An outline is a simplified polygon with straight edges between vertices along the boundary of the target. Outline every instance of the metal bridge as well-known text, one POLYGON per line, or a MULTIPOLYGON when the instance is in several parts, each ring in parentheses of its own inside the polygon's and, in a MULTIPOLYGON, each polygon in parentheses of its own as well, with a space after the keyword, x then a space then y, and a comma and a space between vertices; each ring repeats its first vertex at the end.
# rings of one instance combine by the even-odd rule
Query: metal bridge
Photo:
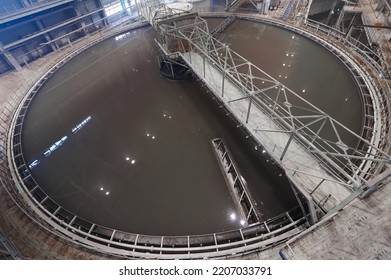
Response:
POLYGON ((225 44, 219 41, 210 34, 205 20, 196 13, 171 9, 159 0, 140 0, 137 5, 140 12, 154 28, 157 32, 156 42, 165 56, 174 59, 181 58, 213 93, 216 98, 249 134, 249 138, 254 142, 254 147, 283 168, 295 191, 303 195, 308 205, 312 223, 335 214, 356 198, 372 191, 382 184, 391 174, 390 164, 391 160, 390 156, 381 150, 384 143, 381 127, 383 123, 375 99, 373 109, 373 129, 368 140, 357 134, 318 108, 250 62, 233 51, 225 44))

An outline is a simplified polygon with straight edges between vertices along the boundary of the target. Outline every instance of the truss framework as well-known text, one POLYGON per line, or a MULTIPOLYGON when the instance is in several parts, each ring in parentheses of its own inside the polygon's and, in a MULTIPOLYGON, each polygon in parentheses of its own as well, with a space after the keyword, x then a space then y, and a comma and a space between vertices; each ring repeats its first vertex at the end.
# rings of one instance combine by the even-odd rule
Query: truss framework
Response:
MULTIPOLYGON (((283 167, 287 175, 305 196, 310 198, 314 204, 312 208, 313 220, 316 221, 315 207, 330 215, 340 209, 367 190, 381 181, 375 179, 382 171, 386 170, 391 162, 390 156, 377 147, 380 142, 379 134, 373 133, 371 139, 365 139, 309 102, 287 87, 213 37, 209 32, 206 21, 194 13, 170 9, 159 0, 139 1, 139 11, 152 25, 158 32, 157 44, 168 55, 181 56, 199 77, 213 92, 227 108, 245 126, 256 141, 255 147, 262 147, 262 151, 283 167)), ((375 126, 381 126, 380 120, 376 120, 375 126)))

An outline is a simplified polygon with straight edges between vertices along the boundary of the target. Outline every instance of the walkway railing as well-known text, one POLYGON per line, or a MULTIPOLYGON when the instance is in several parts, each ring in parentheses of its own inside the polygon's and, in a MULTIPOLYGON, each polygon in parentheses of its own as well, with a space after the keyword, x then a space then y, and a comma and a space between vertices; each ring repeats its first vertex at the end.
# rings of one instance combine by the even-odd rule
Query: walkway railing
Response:
POLYGON ((379 75, 382 75, 382 77, 390 78, 391 73, 390 71, 390 67, 385 59, 379 54, 375 52, 370 48, 356 39, 340 31, 329 26, 313 20, 307 19, 301 27, 311 31, 313 33, 318 36, 332 40, 334 40, 340 44, 345 45, 350 51, 353 50, 359 55, 363 57, 363 63, 369 63, 372 68, 376 69, 379 75))
MULTIPOLYGON (((357 83, 361 90, 364 104, 365 114, 364 130, 362 135, 366 138, 373 134, 376 129, 373 125, 374 106, 379 108, 378 113, 385 123, 383 126, 378 127, 381 142, 378 146, 385 151, 390 151, 391 144, 387 139, 390 132, 389 129, 391 121, 390 87, 384 77, 389 77, 390 73, 390 66, 385 59, 384 59, 367 46, 355 39, 327 25, 311 20, 306 20, 302 22, 298 26, 294 26, 273 20, 269 18, 253 14, 237 15, 240 18, 255 20, 279 26, 296 32, 303 33, 301 30, 307 31, 303 35, 309 37, 329 49, 338 57, 342 60, 342 61, 352 73, 355 78, 357 83), (353 58, 356 64, 366 72, 357 72, 357 68, 351 64, 353 58), (350 55, 342 55, 339 50, 331 46, 337 46, 350 55), (364 76, 366 81, 362 80, 364 76)), ((209 16, 220 15, 223 13, 204 13, 209 16)))
MULTIPOLYGON (((348 53, 352 53, 349 60, 342 56, 337 55, 345 64, 349 68, 356 80, 362 92, 364 107, 366 116, 364 127, 364 133, 368 135, 369 131, 372 130, 372 123, 371 119, 374 114, 374 108, 378 108, 378 117, 382 119, 384 124, 376 129, 379 134, 380 141, 379 146, 383 151, 390 151, 391 145, 389 139, 391 120, 391 89, 389 84, 385 78, 390 78, 391 72, 391 67, 384 58, 354 38, 348 37, 343 33, 326 25, 308 19, 302 28, 314 35, 314 40, 318 37, 323 39, 333 45, 338 46, 343 49, 348 53), (352 60, 366 72, 364 73, 357 72, 357 67, 352 67, 352 60)), ((379 165, 379 169, 383 168, 379 165)))
MULTIPOLYGON (((303 19, 294 23, 293 26, 306 29, 319 36, 324 36, 328 38, 336 40, 340 44, 346 45, 350 50, 354 50, 358 54, 364 58, 363 62, 368 63, 380 74, 384 77, 390 78, 391 72, 390 66, 384 58, 369 47, 358 40, 334 28, 320 22, 305 18, 303 13, 303 15, 299 17, 303 19)), ((231 15, 231 13, 227 13, 224 9, 224 7, 214 6, 216 7, 205 7, 193 8, 193 11, 197 12, 201 15, 211 16, 216 15, 231 15)), ((259 14, 256 9, 238 9, 234 15, 241 16, 249 15, 252 19, 262 19, 266 22, 277 21, 273 19, 259 14)), ((287 26, 292 26, 292 24, 287 24, 287 26)), ((283 26, 282 22, 280 26, 283 26)))
MULTIPOLYGON (((283 242, 305 229, 307 225, 300 209, 296 208, 261 223, 257 223, 250 226, 225 232, 220 232, 202 235, 176 236, 155 236, 126 232, 98 225, 77 216, 63 208, 45 195, 37 185, 34 190, 28 193, 29 199, 20 201, 21 197, 14 193, 16 200, 33 222, 42 226, 51 234, 67 239, 71 243, 87 247, 103 254, 125 258, 164 259, 189 259, 224 258, 243 255, 262 250, 283 242)), ((12 182, 7 181, 6 186, 8 191, 15 192, 12 182)))

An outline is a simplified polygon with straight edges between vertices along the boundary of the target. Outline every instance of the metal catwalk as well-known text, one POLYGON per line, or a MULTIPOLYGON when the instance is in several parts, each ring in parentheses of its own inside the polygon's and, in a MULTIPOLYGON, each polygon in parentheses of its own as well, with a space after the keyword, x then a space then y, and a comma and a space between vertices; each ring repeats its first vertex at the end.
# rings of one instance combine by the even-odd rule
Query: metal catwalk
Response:
POLYGON ((333 215, 356 198, 374 187, 387 177, 379 173, 391 162, 391 158, 379 148, 381 134, 376 128, 381 126, 381 118, 375 118, 375 128, 370 139, 365 139, 315 106, 256 66, 233 51, 225 44, 217 40, 210 34, 205 20, 194 13, 169 8, 159 0, 138 1, 139 11, 155 29, 158 33, 156 42, 167 57, 175 58, 180 57, 184 60, 198 77, 215 95, 220 101, 245 127, 263 153, 268 153, 285 171, 288 178, 307 200, 312 219, 315 223, 319 218, 333 215))

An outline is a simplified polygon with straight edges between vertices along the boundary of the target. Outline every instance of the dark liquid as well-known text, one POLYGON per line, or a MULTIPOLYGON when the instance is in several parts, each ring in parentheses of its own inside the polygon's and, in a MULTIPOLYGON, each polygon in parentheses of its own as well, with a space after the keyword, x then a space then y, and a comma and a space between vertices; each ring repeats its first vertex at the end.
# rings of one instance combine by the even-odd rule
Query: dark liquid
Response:
MULTIPOLYGON (((133 31, 119 39, 109 39, 79 55, 64 66, 46 83, 32 105, 26 119, 23 132, 25 160, 30 163, 39 158, 41 162, 32 169, 33 176, 49 196, 65 208, 83 218, 102 225, 127 231, 146 234, 171 235, 200 234, 239 228, 241 223, 230 214, 237 212, 212 149, 211 140, 217 137, 223 137, 233 156, 257 203, 263 219, 271 218, 296 206, 297 202, 285 178, 279 176, 279 170, 265 159, 236 124, 197 82, 175 83, 169 82, 159 75, 158 53, 153 42, 155 35, 151 28, 133 31), (61 139, 65 139, 50 155, 42 156, 46 150, 61 139)), ((255 63, 260 63, 256 58, 263 52, 264 41, 257 46, 245 43, 246 49, 241 49, 243 39, 254 40, 254 30, 269 38, 277 37, 275 43, 270 42, 270 53, 283 57, 290 42, 285 30, 270 28, 258 24, 239 22, 231 27, 222 38, 230 42, 233 48, 255 63)), ((302 55, 297 55, 290 74, 292 86, 310 82, 303 77, 309 73, 300 74, 305 64, 315 60, 302 55)), ((327 52, 306 40, 299 40, 294 52, 314 48, 311 55, 320 56, 327 52)), ((330 75, 336 72, 341 79, 349 76, 340 64, 332 64, 340 70, 330 69, 330 75)), ((312 88, 318 84, 323 93, 322 82, 311 81, 307 88, 312 92, 320 92, 312 88)), ((262 63, 277 65, 276 58, 269 62, 266 58, 262 63)), ((272 75, 281 67, 269 66, 272 75)), ((335 62, 330 55, 324 62, 335 62)))

